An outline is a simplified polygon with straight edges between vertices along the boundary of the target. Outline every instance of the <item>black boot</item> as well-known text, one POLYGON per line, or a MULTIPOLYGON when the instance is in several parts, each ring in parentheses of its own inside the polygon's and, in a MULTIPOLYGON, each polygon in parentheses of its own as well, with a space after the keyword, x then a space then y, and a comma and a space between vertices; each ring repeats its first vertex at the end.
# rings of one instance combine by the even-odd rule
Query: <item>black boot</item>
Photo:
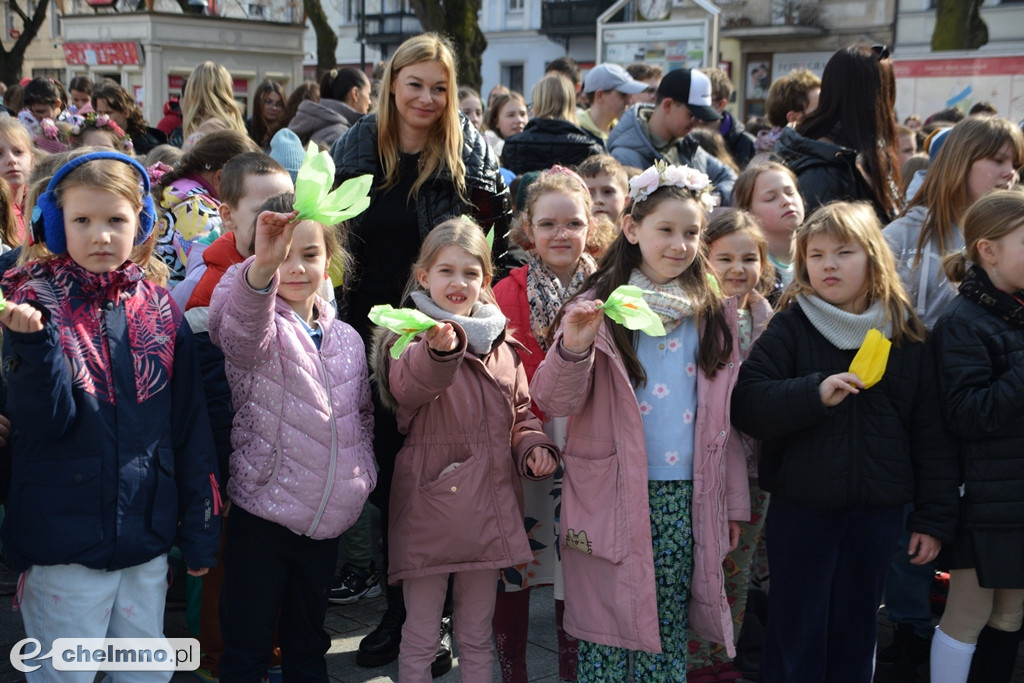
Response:
POLYGON ((968 683, 1009 683, 1012 678, 1021 637, 1021 631, 1011 632, 1000 631, 987 626, 981 631, 971 665, 968 683))
POLYGON ((377 628, 363 638, 360 642, 356 658, 357 665, 364 667, 377 667, 386 665, 394 661, 398 658, 401 639, 401 632, 406 616, 402 588, 398 586, 387 586, 387 608, 377 628))
POLYGON ((446 674, 451 670, 453 661, 452 646, 452 618, 450 614, 445 614, 442 618, 440 629, 440 637, 439 648, 436 654, 434 662, 431 665, 431 674, 433 678, 437 678, 446 674))
POLYGON ((918 679, 918 668, 928 660, 930 655, 930 640, 919 636, 911 625, 894 623, 893 642, 877 653, 874 683, 911 683, 918 679))

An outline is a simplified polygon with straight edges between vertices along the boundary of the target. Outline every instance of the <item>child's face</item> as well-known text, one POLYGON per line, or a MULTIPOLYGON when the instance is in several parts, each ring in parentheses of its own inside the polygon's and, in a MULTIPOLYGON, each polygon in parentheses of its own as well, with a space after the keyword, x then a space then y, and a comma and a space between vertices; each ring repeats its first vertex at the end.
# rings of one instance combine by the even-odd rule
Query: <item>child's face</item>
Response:
POLYGON ((757 244, 751 235, 744 231, 736 231, 714 241, 709 247, 709 258, 710 264, 720 283, 723 294, 728 297, 739 295, 741 302, 745 302, 747 295, 753 290, 761 276, 763 266, 761 260, 757 244))
POLYGON ((798 190, 788 174, 777 170, 769 170, 761 173, 756 179, 750 208, 750 212, 758 218, 766 235, 771 239, 791 239, 796 229, 804 222, 804 205, 798 190))
POLYGON ((979 240, 979 248, 984 267, 994 285, 1001 291, 1012 294, 1024 288, 1024 222, 1012 232, 997 240, 979 240), (987 247, 986 242, 990 243, 987 247))
POLYGON ((420 269, 417 274, 418 282, 423 289, 427 290, 434 303, 444 310, 455 315, 469 316, 478 300, 482 289, 489 284, 489 279, 484 275, 483 268, 478 258, 458 245, 450 245, 441 249, 428 269, 420 269))
POLYGON ((17 201, 21 200, 22 190, 26 185, 34 165, 34 160, 31 150, 31 145, 15 138, 0 137, 0 173, 10 186, 17 201))
POLYGON ((704 217, 702 209, 694 200, 665 199, 661 201, 656 208, 639 222, 627 215, 624 219, 623 231, 628 241, 639 246, 642 255, 641 272, 652 281, 658 284, 665 284, 678 277, 692 264, 698 252, 704 217))
POLYGON ((106 115, 116 123, 123 130, 127 131, 127 119, 124 114, 112 108, 106 99, 101 98, 97 98, 95 108, 97 115, 106 115))
POLYGON ((35 103, 36 104, 29 105, 28 108, 37 121, 41 121, 45 118, 56 120, 60 113, 60 108, 59 103, 55 104, 35 103))
POLYGON ((503 139, 522 132, 526 125, 529 119, 528 113, 524 104, 517 99, 513 98, 506 102, 499 113, 498 122, 498 132, 503 139))
POLYGON ((977 159, 971 166, 967 177, 968 193, 968 201, 972 203, 988 193, 997 189, 1011 189, 1017 179, 1015 154, 1009 142, 992 157, 977 159))
POLYGON ((476 96, 468 96, 460 101, 459 106, 461 112, 466 115, 473 126, 479 130, 481 128, 483 120, 483 111, 481 102, 476 96))
POLYGON ((280 173, 271 173, 264 175, 247 175, 243 181, 243 194, 236 206, 231 206, 226 202, 221 203, 219 210, 225 230, 235 232, 235 246, 240 256, 245 257, 252 255, 255 222, 260 206, 269 199, 280 194, 293 192, 293 185, 289 175, 280 173))
POLYGON ((580 257, 585 247, 589 220, 585 208, 583 198, 578 194, 568 194, 561 192, 548 192, 537 197, 532 208, 532 222, 527 228, 527 235, 534 244, 537 255, 559 278, 567 281, 575 270, 580 257))
POLYGON ((72 89, 69 93, 73 104, 79 111, 83 107, 91 102, 91 97, 89 94, 82 91, 72 89))
POLYGON ((287 255, 278 270, 279 277, 278 296, 287 301, 296 312, 308 321, 315 296, 326 278, 329 264, 322 228, 316 223, 309 221, 302 221, 295 227, 291 244, 287 255))
POLYGON ((867 251, 855 240, 845 242, 827 234, 819 234, 809 238, 806 249, 806 258, 809 280, 814 292, 821 298, 836 307, 847 312, 859 314, 864 312, 868 306, 869 264, 867 251))
POLYGON ((64 225, 68 253, 75 262, 90 272, 99 274, 117 270, 129 259, 138 230, 138 209, 123 196, 97 188, 78 185, 67 188, 62 192, 64 225))
POLYGON ((602 172, 592 177, 584 177, 584 181, 592 197, 594 214, 606 214, 614 222, 618 222, 627 200, 626 188, 616 179, 606 173, 602 172))

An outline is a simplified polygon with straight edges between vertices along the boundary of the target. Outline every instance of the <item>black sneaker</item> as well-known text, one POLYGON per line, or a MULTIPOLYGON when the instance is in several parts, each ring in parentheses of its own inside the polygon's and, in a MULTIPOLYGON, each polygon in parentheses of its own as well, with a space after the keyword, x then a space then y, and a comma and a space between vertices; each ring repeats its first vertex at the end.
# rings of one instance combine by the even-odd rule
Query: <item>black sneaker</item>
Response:
POLYGON ((435 655, 435 659, 431 665, 431 674, 432 678, 437 678, 446 674, 452 669, 453 663, 452 640, 453 635, 452 616, 442 616, 440 628, 439 648, 435 655))
POLYGON ((350 565, 346 563, 340 570, 331 587, 328 601, 333 604, 353 604, 361 598, 373 598, 381 595, 381 589, 379 583, 380 577, 378 573, 365 571, 350 565))

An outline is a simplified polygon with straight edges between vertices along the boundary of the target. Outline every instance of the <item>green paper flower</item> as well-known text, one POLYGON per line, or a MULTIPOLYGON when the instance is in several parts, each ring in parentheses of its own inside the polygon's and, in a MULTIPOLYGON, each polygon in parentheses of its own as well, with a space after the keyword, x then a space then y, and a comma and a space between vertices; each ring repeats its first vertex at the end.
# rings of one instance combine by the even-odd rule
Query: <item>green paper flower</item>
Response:
POLYGON ((0 292, 0 312, 2 312, 6 307, 7 303, 2 291, 1 289, 0 292))
POLYGON ((396 309, 387 304, 372 306, 368 317, 374 324, 385 328, 400 336, 391 349, 390 354, 393 359, 398 359, 406 347, 417 335, 430 329, 439 323, 417 310, 404 308, 396 309))
POLYGON ((600 307, 608 317, 631 330, 640 330, 650 336, 665 336, 666 332, 659 316, 653 312, 643 298, 643 290, 633 285, 622 285, 615 289, 600 307))
POLYGON ((346 181, 334 191, 330 190, 334 182, 335 168, 332 158, 327 152, 318 152, 315 144, 311 142, 307 148, 306 155, 296 177, 294 209, 298 211, 297 220, 311 220, 325 225, 332 226, 361 214, 369 206, 370 200, 368 194, 372 184, 372 175, 366 174, 346 181))

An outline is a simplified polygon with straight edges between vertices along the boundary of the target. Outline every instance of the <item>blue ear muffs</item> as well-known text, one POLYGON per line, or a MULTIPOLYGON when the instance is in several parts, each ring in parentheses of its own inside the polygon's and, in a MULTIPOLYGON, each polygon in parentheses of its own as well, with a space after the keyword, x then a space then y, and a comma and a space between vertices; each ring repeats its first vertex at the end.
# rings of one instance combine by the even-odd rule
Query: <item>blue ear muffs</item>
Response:
POLYGON ((121 153, 104 151, 85 154, 69 161, 59 168, 48 183, 46 190, 37 200, 31 216, 31 229, 34 242, 44 242, 51 253, 62 254, 67 251, 63 211, 57 202, 56 189, 69 173, 83 164, 102 159, 111 159, 131 165, 138 173, 141 179, 143 198, 141 211, 139 217, 139 229, 135 244, 141 244, 149 237, 155 223, 156 211, 150 192, 151 187, 148 174, 143 166, 135 160, 121 153))

